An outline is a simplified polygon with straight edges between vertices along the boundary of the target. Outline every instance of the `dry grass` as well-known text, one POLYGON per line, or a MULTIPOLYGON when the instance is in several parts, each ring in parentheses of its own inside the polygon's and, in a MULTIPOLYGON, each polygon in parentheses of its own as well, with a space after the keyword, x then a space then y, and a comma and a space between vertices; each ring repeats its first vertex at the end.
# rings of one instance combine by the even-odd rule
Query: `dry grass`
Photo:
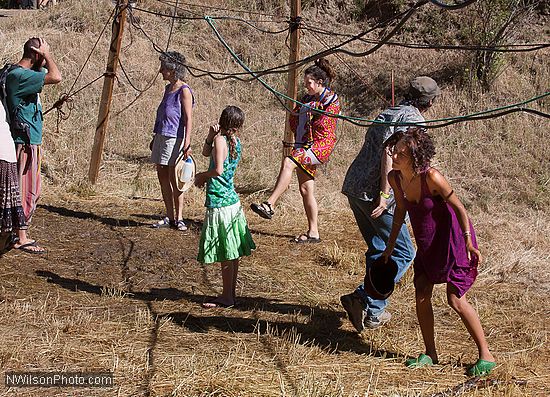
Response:
MULTIPOLYGON (((37 396, 429 396, 465 382, 465 366, 473 362, 477 353, 458 317, 447 306, 443 288, 436 288, 434 299, 437 338, 442 364, 428 370, 410 371, 402 367, 404 358, 417 355, 423 346, 414 311, 412 273, 408 273, 392 297, 391 310, 395 319, 386 327, 356 337, 339 304, 339 296, 352 290, 363 277, 364 244, 340 190, 344 173, 362 143, 365 130, 341 122, 336 152, 319 175, 317 186, 323 244, 299 248, 287 241, 306 227, 302 206, 295 181, 278 206, 275 220, 268 222, 247 213, 259 249, 243 262, 238 286, 241 303, 235 310, 203 310, 198 303, 220 291, 221 282, 217 266, 200 266, 195 260, 203 209, 204 192, 194 188, 186 196, 186 217, 192 225, 188 234, 150 230, 147 225, 163 212, 156 174, 147 159, 151 128, 164 83, 159 80, 125 112, 115 115, 138 95, 120 74, 113 98, 113 112, 98 186, 90 187, 85 181, 93 140, 101 85, 99 81, 75 97, 70 118, 56 126, 54 114, 45 117, 45 196, 31 232, 50 252, 36 259, 12 251, 0 261, 0 370, 114 370, 117 389, 3 389, 0 395, 37 396)), ((485 261, 469 298, 478 310, 499 365, 492 378, 500 383, 468 392, 464 396, 547 396, 550 379, 548 340, 549 324, 548 266, 550 262, 549 215, 550 145, 548 121, 520 113, 495 120, 459 124, 433 132, 438 148, 437 165, 447 175, 469 209, 478 232, 485 261), (527 385, 518 385, 514 379, 527 380, 527 385)), ((548 51, 510 56, 493 92, 484 94, 460 84, 464 58, 460 53, 383 48, 367 58, 345 58, 356 74, 334 57, 339 77, 335 89, 341 95, 345 113, 372 118, 385 104, 382 98, 389 93, 389 69, 395 71, 398 93, 413 74, 435 75, 445 90, 427 118, 453 116, 519 101, 547 90, 550 77, 548 51)), ((278 172, 284 116, 276 101, 257 83, 188 78, 198 100, 194 115, 193 147, 197 153, 210 125, 227 103, 242 106, 248 117, 242 134, 244 157, 236 178, 243 205, 265 198, 278 172)), ((1 20, 2 60, 15 60, 26 37, 40 34, 48 39, 65 78, 63 84, 45 89, 42 98, 47 107, 70 88, 109 14, 109 2, 64 1, 63 7, 1 20)), ((240 71, 214 37, 207 25, 201 21, 175 24, 172 48, 185 53, 191 64, 211 70, 240 71)), ((239 23, 219 21, 220 30, 245 61, 257 69, 285 62, 287 54, 283 35, 273 37, 244 29, 239 23)), ((121 60, 135 85, 144 88, 156 75, 159 56, 136 29, 128 26, 121 60)), ((76 89, 104 72, 109 33, 103 38, 77 83, 76 89)), ((225 0, 211 4, 261 10, 285 18, 289 11, 284 1, 268 0, 251 3, 225 0)), ((143 14, 139 23, 162 48, 170 29, 169 20, 143 14)), ((303 37, 302 50, 306 55, 323 48, 310 34, 303 37)), ((308 4, 306 14, 310 22, 326 23, 324 13, 308 4)), ((266 79, 278 89, 284 91, 284 76, 271 76, 266 79)), ((160 11, 171 11, 166 5, 152 0, 139 2, 160 11)), ((361 27, 332 21, 334 29, 359 31, 361 27)), ((531 105, 548 112, 548 100, 531 105)), ((327 2, 331 18, 336 14, 332 2, 327 2)), ((274 29, 282 25, 264 22, 262 26, 274 29)), ((196 153, 202 170, 208 163, 196 153)))

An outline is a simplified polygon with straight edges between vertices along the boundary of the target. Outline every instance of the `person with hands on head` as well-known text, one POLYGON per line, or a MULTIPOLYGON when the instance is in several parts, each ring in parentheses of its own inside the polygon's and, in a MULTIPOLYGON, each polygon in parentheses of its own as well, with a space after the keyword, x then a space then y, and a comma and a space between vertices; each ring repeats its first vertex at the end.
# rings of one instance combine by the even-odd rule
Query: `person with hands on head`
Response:
POLYGON ((398 234, 408 212, 417 247, 417 252, 413 264, 417 314, 426 350, 417 358, 407 360, 406 365, 412 368, 432 365, 438 362, 438 358, 434 338, 434 318, 431 298, 434 284, 445 283, 447 287, 447 302, 459 315, 477 346, 479 359, 468 371, 468 375, 483 376, 489 374, 496 364, 493 356, 489 350, 479 318, 475 310, 468 301, 465 295, 476 279, 478 265, 482 259, 477 244, 475 232, 462 203, 444 176, 429 164, 436 152, 432 140, 423 128, 413 127, 404 132, 397 132, 387 140, 386 145, 392 157, 392 170, 387 177, 395 195, 396 206, 392 228, 386 247, 382 255, 386 261, 393 253, 398 234))
MULTIPOLYGON (((21 202, 27 225, 30 226, 41 192, 41 174, 43 127, 43 121, 42 106, 39 95, 42 91, 44 85, 57 84, 63 80, 61 74, 50 52, 50 47, 44 38, 33 37, 27 40, 23 47, 23 56, 17 64, 11 65, 6 78, 6 95, 5 102, 10 124, 11 133, 15 146, 21 202)), ((18 240, 13 247, 17 249, 23 249, 28 252, 36 253, 45 251, 37 245, 35 241, 28 238, 22 229, 18 229, 18 240)))
POLYGON ((195 185, 202 188, 206 183, 206 198, 205 203, 206 211, 199 244, 198 261, 202 263, 211 263, 220 262, 221 266, 223 289, 222 294, 212 301, 203 303, 204 308, 228 307, 236 305, 236 287, 239 264, 241 256, 249 256, 252 250, 256 248, 248 227, 239 197, 234 188, 234 175, 238 164, 241 158, 241 142, 237 135, 244 123, 245 116, 243 111, 235 106, 228 106, 223 111, 217 124, 210 127, 208 135, 204 142, 202 155, 210 158, 208 171, 195 174, 195 185))
POLYGON ((192 111, 194 104, 194 98, 192 90, 185 81, 186 71, 185 65, 186 59, 180 52, 168 51, 160 55, 160 72, 165 80, 169 82, 165 87, 163 98, 157 110, 153 138, 150 144, 151 154, 151 161, 156 165, 157 173, 166 210, 166 217, 151 226, 155 228, 171 227, 184 232, 187 228, 183 220, 183 193, 177 188, 176 173, 176 163, 183 157, 185 161, 191 153, 190 142, 192 127, 192 111))

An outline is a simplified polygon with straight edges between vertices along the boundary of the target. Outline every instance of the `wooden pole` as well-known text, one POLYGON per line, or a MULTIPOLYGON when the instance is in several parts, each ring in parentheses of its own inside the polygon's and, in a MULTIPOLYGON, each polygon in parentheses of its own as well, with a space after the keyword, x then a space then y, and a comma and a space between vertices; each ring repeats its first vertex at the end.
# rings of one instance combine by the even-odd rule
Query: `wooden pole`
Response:
MULTIPOLYGON (((301 0, 291 0, 291 22, 290 45, 290 50, 289 63, 293 63, 299 60, 300 52, 300 39, 299 20, 301 12, 301 0)), ((297 76, 298 70, 294 69, 288 72, 287 87, 287 94, 290 98, 297 99, 297 76)), ((285 143, 294 141, 294 136, 289 123, 290 114, 288 111, 286 115, 284 139, 285 143)), ((292 148, 285 145, 283 147, 283 157, 289 155, 292 148)), ((295 105, 292 101, 287 100, 287 106, 291 109, 293 109, 295 105)))
POLYGON ((117 0, 117 8, 118 12, 114 20, 112 28, 112 35, 105 75, 97 122, 94 142, 88 176, 90 182, 93 184, 97 182, 108 124, 109 119, 113 88, 115 80, 122 40, 128 2, 128 0, 117 0))

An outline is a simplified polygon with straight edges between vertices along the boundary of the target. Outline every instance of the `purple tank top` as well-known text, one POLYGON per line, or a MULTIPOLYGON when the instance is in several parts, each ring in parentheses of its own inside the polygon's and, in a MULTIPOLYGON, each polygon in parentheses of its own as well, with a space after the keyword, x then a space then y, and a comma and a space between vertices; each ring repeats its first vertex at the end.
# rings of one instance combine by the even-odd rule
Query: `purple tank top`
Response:
POLYGON ((167 137, 184 139, 186 131, 185 132, 186 119, 185 114, 182 114, 182 110, 180 97, 183 89, 188 88, 193 98, 193 106, 195 104, 193 93, 190 87, 186 83, 179 88, 179 89, 174 92, 169 92, 170 85, 166 86, 163 98, 157 110, 156 119, 154 127, 154 132, 167 137))

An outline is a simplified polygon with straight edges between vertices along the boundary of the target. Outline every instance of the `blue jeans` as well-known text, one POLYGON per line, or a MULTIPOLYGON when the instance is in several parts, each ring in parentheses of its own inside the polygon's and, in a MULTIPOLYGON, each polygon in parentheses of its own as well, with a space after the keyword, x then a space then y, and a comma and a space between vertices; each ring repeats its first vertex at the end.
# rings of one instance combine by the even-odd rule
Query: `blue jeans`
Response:
MULTIPOLYGON (((379 258, 385 249, 392 227, 393 215, 386 210, 377 218, 372 218, 370 215, 375 207, 375 202, 362 200, 348 196, 348 200, 362 235, 368 247, 366 254, 366 269, 368 269, 377 258, 379 258)), ((403 224, 397 238, 395 247, 392 253, 392 258, 396 263, 398 267, 398 272, 395 278, 396 283, 401 279, 411 264, 415 255, 415 251, 406 224, 403 224)), ((361 296, 367 317, 376 318, 383 312, 388 303, 388 299, 384 300, 376 300, 367 295, 363 284, 357 287, 356 292, 361 296)))

